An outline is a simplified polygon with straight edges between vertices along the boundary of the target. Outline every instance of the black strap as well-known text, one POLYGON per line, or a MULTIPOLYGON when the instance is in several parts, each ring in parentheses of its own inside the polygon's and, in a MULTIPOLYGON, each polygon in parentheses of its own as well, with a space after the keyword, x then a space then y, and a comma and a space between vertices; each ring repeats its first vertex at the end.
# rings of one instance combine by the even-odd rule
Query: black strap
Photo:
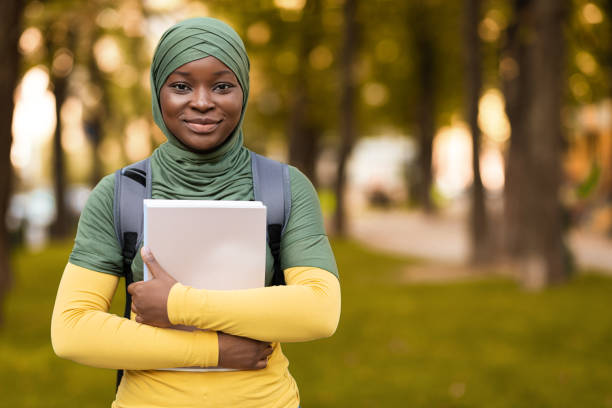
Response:
POLYGON ((283 271, 281 270, 280 253, 280 245, 281 237, 282 225, 278 224, 272 224, 267 226, 268 243, 274 260, 274 272, 271 284, 274 286, 277 285, 284 285, 286 284, 283 271))

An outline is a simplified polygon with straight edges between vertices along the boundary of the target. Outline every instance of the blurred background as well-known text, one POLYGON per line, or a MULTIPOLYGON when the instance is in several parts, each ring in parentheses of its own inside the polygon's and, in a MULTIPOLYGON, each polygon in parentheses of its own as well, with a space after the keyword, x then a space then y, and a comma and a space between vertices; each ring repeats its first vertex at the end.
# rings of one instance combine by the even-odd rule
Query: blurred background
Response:
MULTIPOLYGON (((193 16, 214 16, 231 24, 243 38, 251 60, 251 91, 244 128, 247 147, 300 168, 317 187, 340 271, 343 290, 343 315, 337 333, 331 339, 285 346, 306 407, 375 406, 471 407, 490 406, 612 407, 612 106, 612 0, 126 0, 3 0, 0 6, 0 156, 0 347, 2 407, 109 406, 114 392, 114 372, 78 366, 54 356, 49 339, 49 322, 57 285, 69 253, 79 216, 91 189, 105 175, 126 164, 146 157, 166 139, 152 121, 149 78, 150 60, 159 37, 172 23, 193 16)), ((120 315, 123 299, 120 290, 112 308, 120 315)))

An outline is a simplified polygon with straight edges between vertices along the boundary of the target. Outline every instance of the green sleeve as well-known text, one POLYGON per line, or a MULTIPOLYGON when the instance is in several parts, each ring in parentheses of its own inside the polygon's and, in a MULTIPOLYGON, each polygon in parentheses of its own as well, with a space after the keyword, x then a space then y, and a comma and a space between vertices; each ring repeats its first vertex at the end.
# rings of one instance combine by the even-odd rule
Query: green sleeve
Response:
POLYGON ((69 258, 70 263, 87 269, 119 276, 122 272, 122 254, 116 236, 114 228, 113 203, 114 191, 114 173, 103 178, 92 191, 82 212, 79 221, 74 246, 69 258))
POLYGON ((306 176, 295 168, 290 166, 291 202, 291 213, 281 240, 281 264, 283 270, 293 267, 302 266, 308 266, 317 267, 328 271, 338 277, 338 271, 334 256, 324 227, 323 218, 317 193, 313 186, 306 176))

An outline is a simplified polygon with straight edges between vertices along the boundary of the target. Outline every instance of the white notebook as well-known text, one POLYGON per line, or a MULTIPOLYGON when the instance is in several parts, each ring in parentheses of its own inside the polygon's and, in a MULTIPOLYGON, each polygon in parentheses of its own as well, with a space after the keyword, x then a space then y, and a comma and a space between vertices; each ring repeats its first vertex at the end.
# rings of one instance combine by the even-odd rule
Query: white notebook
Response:
MULTIPOLYGON (((150 248, 160 265, 180 283, 200 289, 227 290, 265 287, 266 222, 266 207, 259 201, 160 200, 155 199, 144 199, 144 245, 150 248)), ((208 371, 220 369, 178 368, 184 370, 208 371)), ((144 265, 144 280, 149 280, 149 272, 144 265)))

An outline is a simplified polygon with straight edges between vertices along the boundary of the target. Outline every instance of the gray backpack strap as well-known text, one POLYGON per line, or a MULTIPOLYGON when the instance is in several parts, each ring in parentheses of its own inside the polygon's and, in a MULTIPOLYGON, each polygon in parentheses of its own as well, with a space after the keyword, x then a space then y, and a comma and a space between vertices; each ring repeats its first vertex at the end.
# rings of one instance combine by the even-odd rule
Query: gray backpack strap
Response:
POLYGON ((288 165, 264 157, 251 151, 251 161, 254 195, 255 201, 261 201, 267 208, 267 238, 274 260, 274 274, 272 284, 277 285, 285 284, 284 275, 281 269, 280 258, 280 241, 290 215, 291 207, 291 191, 288 165))
MULTIPOLYGON (((113 210, 115 231, 122 251, 123 259, 123 272, 125 279, 125 293, 126 299, 124 311, 124 316, 129 319, 131 310, 131 297, 127 290, 128 285, 134 281, 131 271, 131 265, 143 238, 143 200, 152 196, 151 170, 150 158, 143 160, 120 169, 115 172, 115 180, 113 210)), ((118 388, 124 372, 118 369, 116 384, 118 388)))
POLYGON ((124 256, 124 260, 131 262, 135 255, 135 251, 142 242, 143 216, 143 199, 151 197, 151 181, 150 159, 149 158, 130 165, 116 171, 115 176, 114 205, 114 219, 116 235, 124 256))

